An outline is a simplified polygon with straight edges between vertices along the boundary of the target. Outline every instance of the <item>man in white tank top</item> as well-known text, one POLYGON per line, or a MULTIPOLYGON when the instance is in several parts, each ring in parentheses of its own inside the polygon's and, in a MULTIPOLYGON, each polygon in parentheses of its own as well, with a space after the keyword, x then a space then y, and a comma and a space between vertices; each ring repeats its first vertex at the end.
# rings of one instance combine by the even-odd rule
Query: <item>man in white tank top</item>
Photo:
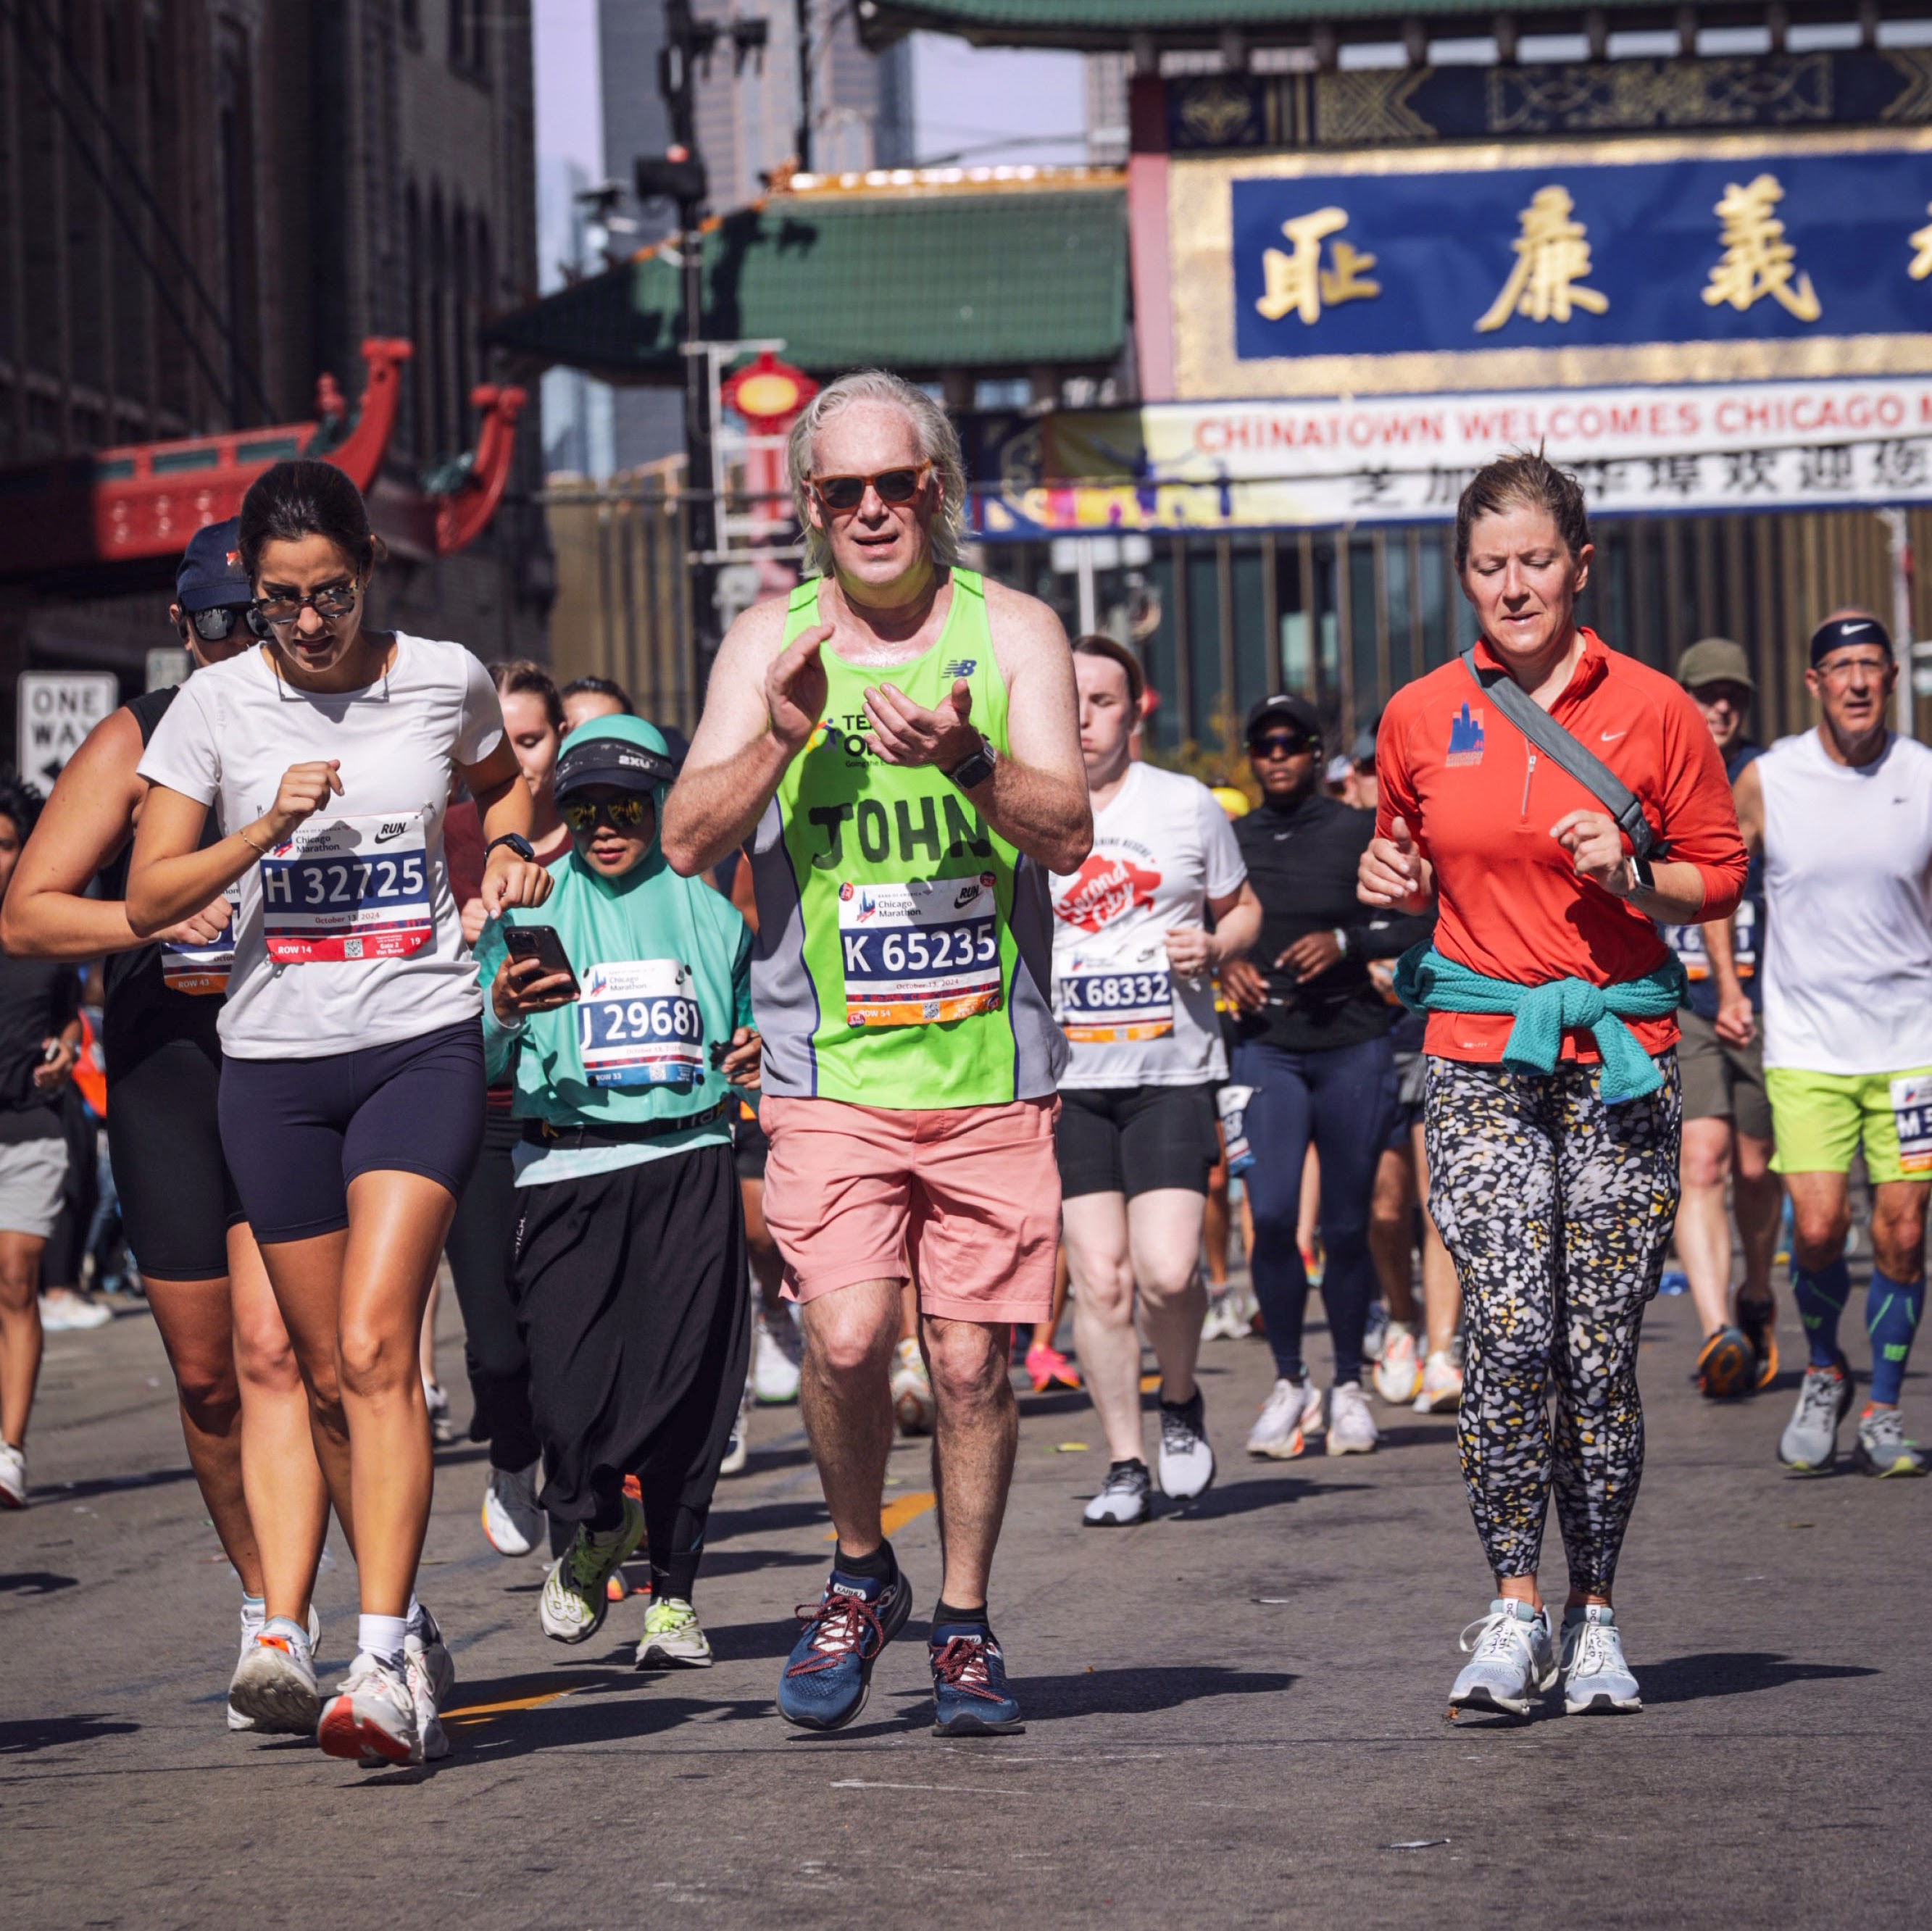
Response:
POLYGON ((1816 730, 1783 739, 1738 775, 1734 792, 1747 847, 1763 856, 1767 933, 1763 967, 1766 1079, 1780 1171, 1794 1204, 1792 1286, 1808 1340, 1809 1364, 1796 1411, 1780 1443, 1780 1459, 1797 1471, 1823 1472, 1835 1461, 1838 1431, 1853 1405, 1852 1374, 1837 1335, 1850 1285, 1844 1251, 1850 1224, 1848 1168, 1862 1144, 1873 1192, 1874 1266, 1866 1300, 1872 1357, 1870 1399, 1858 1422, 1856 1465, 1874 1476, 1927 1474, 1932 1459, 1904 1438, 1897 1406, 1906 1363, 1924 1297, 1924 1245, 1928 1195, 1932 1190, 1932 751, 1886 728, 1898 670, 1885 627, 1868 613, 1850 610, 1826 619, 1811 638, 1807 685, 1820 709, 1816 730))

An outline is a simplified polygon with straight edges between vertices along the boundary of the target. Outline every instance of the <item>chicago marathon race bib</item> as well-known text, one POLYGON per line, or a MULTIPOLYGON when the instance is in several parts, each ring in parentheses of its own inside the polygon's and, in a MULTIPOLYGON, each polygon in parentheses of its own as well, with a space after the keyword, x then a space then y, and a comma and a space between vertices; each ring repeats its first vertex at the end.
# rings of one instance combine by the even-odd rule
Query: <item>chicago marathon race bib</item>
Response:
POLYGON ((1254 1165, 1254 1157, 1245 1126, 1245 1111, 1256 1089, 1250 1086, 1230 1083, 1220 1087, 1216 1093, 1216 1104, 1220 1122, 1228 1171, 1232 1177, 1240 1177, 1254 1165))
POLYGON ((1058 991, 1060 1021, 1069 1040, 1076 1043, 1120 1043, 1156 1039, 1173 1033, 1173 983, 1162 934, 1155 932, 1135 940, 1108 941, 1104 937, 1080 943, 1058 962, 1058 991))
POLYGON ((880 883, 842 883, 839 888, 839 929, 848 1027, 914 1025, 952 1021, 996 1009, 1000 1003, 1000 974, 994 874, 971 877, 880 883))
MULTIPOLYGON (((1676 953, 1690 982, 1699 982, 1711 977, 1711 970, 1700 924, 1665 926, 1663 932, 1666 942, 1676 953)), ((1734 917, 1732 944, 1735 967, 1740 980, 1754 977, 1756 963, 1756 907, 1749 899, 1741 901, 1734 917)))
POLYGON ((1893 1078, 1889 1090, 1898 1141, 1900 1165, 1904 1174, 1914 1177, 1932 1175, 1932 1075, 1920 1074, 1893 1078))
POLYGON ((702 1020, 688 967, 672 960, 646 960, 593 964, 584 977, 578 1006, 579 1048, 586 1077, 596 1087, 632 1087, 662 1084, 689 1087, 703 1078, 704 1054, 702 1020))
POLYGON ((283 964, 328 961, 368 962, 411 955, 430 942, 434 933, 430 895, 425 811, 310 821, 260 862, 266 948, 270 958, 283 964))
POLYGON ((171 991, 191 997, 220 997, 225 994, 235 954, 235 922, 238 915, 239 886, 231 883, 225 894, 230 910, 230 924, 219 939, 207 945, 163 940, 160 955, 164 984, 171 991))

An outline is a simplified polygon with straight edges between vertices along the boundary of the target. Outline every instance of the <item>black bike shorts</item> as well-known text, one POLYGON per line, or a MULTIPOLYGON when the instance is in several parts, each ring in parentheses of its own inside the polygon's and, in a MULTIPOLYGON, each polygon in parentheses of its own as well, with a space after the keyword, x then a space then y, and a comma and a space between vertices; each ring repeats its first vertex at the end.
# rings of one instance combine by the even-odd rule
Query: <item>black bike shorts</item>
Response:
POLYGON ((218 1050, 190 1037, 165 1039, 110 1084, 107 1125, 110 1164, 120 1201, 127 1243, 141 1273, 164 1281, 208 1281, 228 1276, 226 1231, 245 1217, 223 1149, 218 1109, 222 1069, 218 1050))
POLYGON ((1129 1198, 1159 1189, 1183 1189, 1207 1195, 1210 1172, 1220 1157, 1213 1086, 1204 1085, 1062 1090, 1055 1147, 1064 1198, 1099 1192, 1120 1192, 1129 1198))

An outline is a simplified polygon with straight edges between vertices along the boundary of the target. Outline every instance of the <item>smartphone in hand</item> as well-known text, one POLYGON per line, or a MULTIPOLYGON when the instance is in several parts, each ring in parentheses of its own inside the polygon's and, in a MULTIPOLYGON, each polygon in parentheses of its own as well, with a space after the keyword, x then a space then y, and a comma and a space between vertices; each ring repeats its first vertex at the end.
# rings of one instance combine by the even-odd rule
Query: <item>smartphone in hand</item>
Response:
POLYGON ((580 997, 580 986, 556 928, 544 924, 507 925, 503 930, 506 950, 512 961, 538 960, 546 974, 563 974, 569 978, 571 997, 580 997))

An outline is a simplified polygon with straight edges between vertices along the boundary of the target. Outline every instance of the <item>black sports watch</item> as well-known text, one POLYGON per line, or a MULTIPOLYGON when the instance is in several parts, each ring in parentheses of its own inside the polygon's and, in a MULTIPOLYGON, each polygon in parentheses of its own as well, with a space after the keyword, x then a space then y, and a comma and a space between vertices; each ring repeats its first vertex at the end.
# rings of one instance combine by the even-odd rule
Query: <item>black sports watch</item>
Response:
POLYGON ((490 853, 500 846, 508 846, 518 857, 526 862, 536 862, 536 855, 533 847, 528 840, 518 834, 508 832, 490 840, 485 847, 484 855, 487 865, 490 853))
POLYGON ((994 773, 998 756, 992 745, 982 736, 979 748, 954 767, 943 772, 943 775, 964 791, 982 784, 994 773))

